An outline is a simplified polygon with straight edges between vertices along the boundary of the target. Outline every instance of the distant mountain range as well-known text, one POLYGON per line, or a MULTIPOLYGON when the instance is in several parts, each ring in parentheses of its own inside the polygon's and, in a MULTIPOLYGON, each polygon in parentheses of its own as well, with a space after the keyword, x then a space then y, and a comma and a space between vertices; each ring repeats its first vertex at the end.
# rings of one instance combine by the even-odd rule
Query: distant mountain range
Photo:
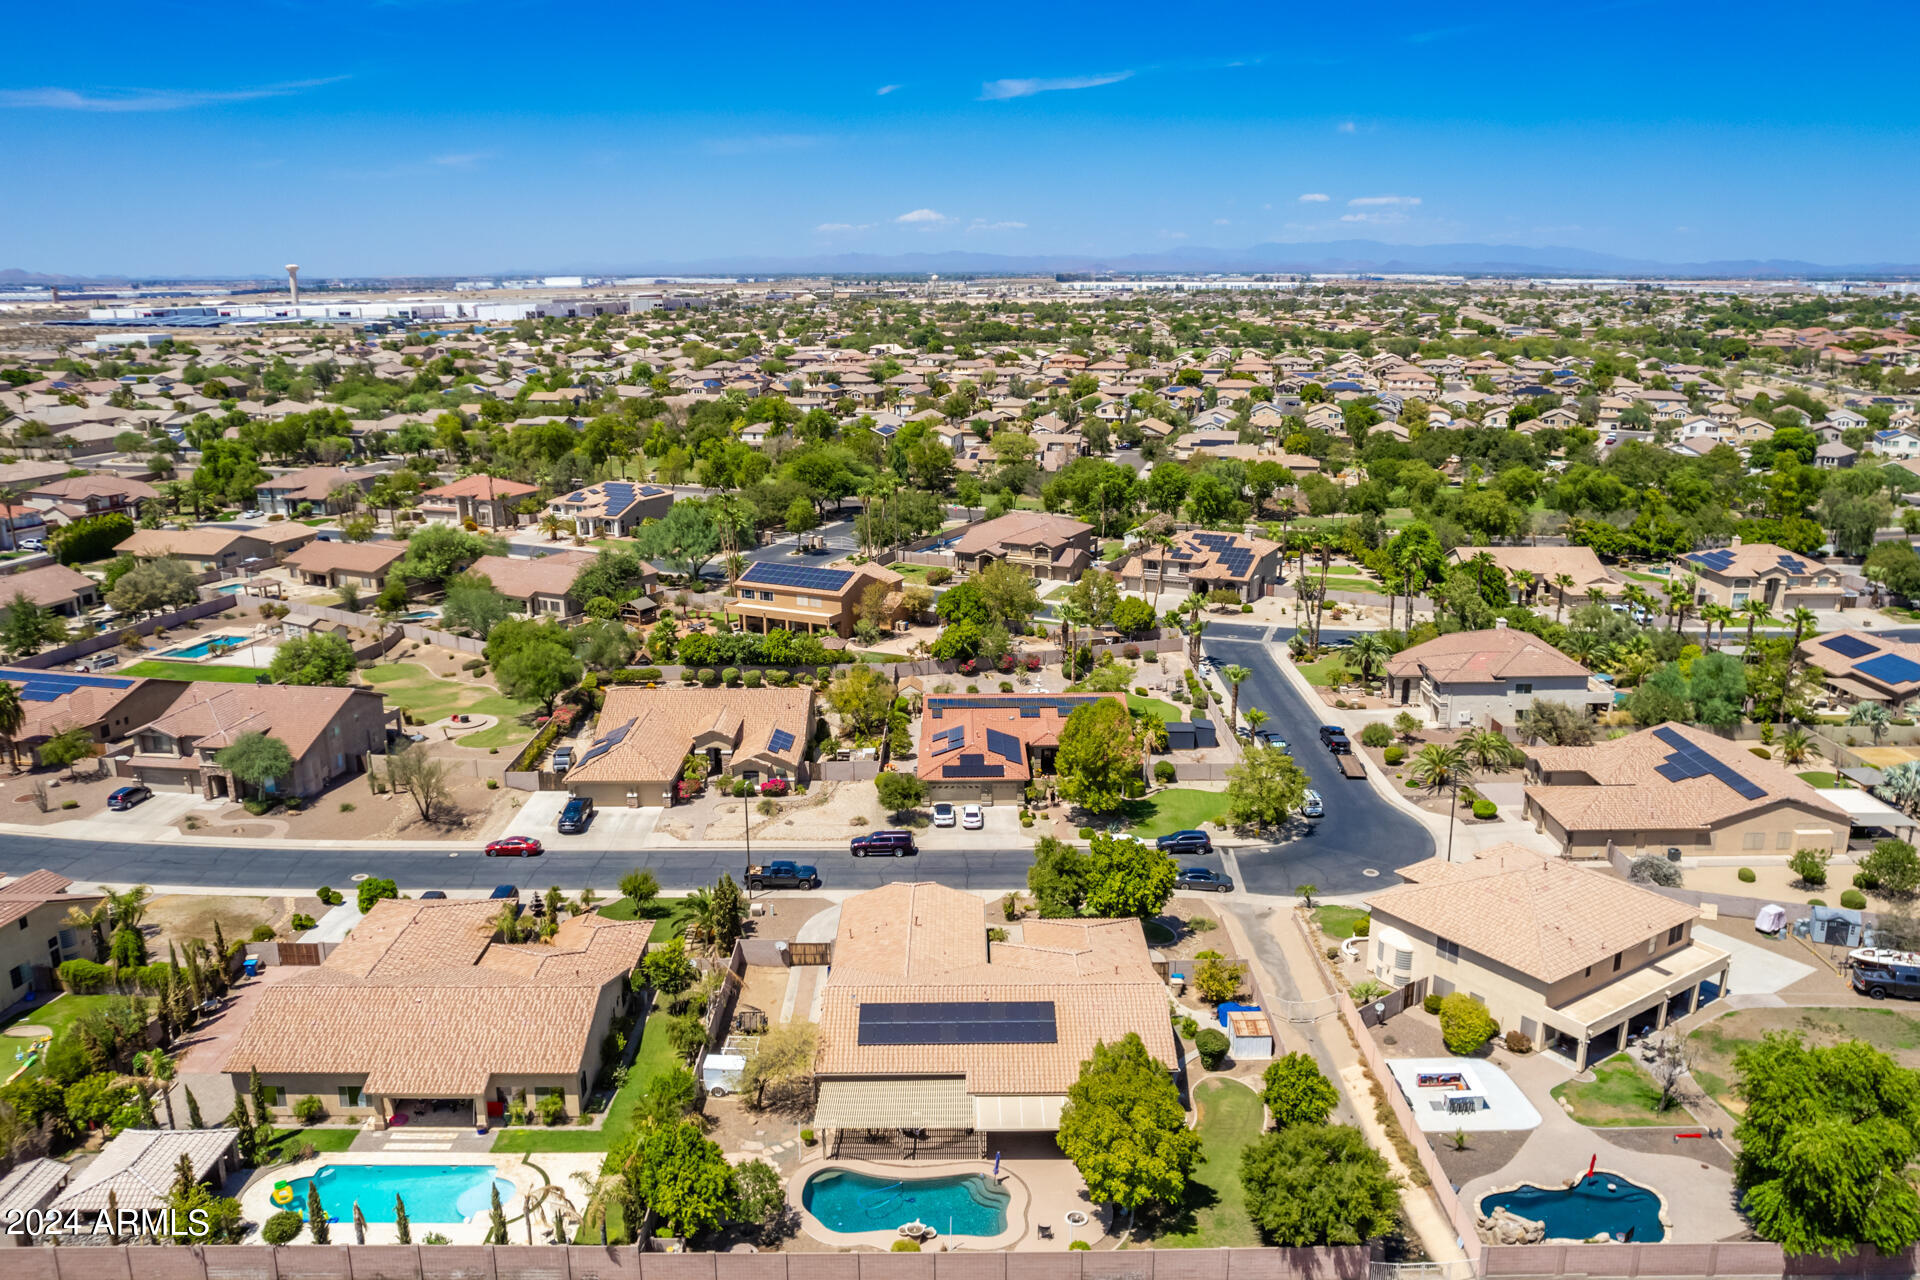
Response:
MULTIPOLYGON (((695 259, 612 259, 464 275, 639 274, 873 275, 1115 273, 1265 273, 1288 274, 1343 272, 1482 275, 1629 276, 1681 278, 1920 277, 1920 263, 1888 261, 1832 264, 1786 259, 1741 259, 1671 262, 1621 256, 1566 246, 1535 247, 1473 243, 1397 245, 1368 240, 1257 244, 1240 250, 1193 246, 1110 256, 1069 253, 1006 255, 957 250, 892 254, 859 253, 711 256, 695 259)), ((72 276, 14 269, 0 270, 0 287, 95 284, 124 286, 130 281, 124 276, 72 276)), ((268 277, 172 277, 180 281, 264 278, 268 277)))

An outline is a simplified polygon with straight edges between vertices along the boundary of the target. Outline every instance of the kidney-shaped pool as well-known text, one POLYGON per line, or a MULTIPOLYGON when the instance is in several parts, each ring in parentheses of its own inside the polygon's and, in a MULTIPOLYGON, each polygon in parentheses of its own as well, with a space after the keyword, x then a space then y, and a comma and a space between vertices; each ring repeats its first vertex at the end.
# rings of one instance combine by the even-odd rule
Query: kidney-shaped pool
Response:
POLYGON ((1010 1194, 991 1178, 979 1173, 929 1178, 894 1179, 835 1168, 819 1172, 808 1179, 802 1191, 802 1206, 828 1229, 841 1232, 889 1231, 916 1220, 946 1235, 990 1237, 1006 1231, 1010 1194))
POLYGON ((1665 1229, 1660 1220, 1661 1200, 1658 1193, 1603 1170, 1584 1176, 1571 1188, 1546 1188, 1528 1184, 1506 1191, 1485 1194, 1479 1202, 1479 1214, 1490 1215, 1495 1208, 1503 1208, 1520 1217, 1544 1222, 1547 1239, 1590 1240, 1605 1235, 1618 1242, 1657 1243, 1664 1239, 1665 1229))

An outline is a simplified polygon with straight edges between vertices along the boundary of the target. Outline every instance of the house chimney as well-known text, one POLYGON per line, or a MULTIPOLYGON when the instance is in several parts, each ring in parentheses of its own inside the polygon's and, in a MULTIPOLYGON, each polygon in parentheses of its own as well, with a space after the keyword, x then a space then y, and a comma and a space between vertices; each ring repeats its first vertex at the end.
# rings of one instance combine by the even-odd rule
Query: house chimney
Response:
POLYGON ((1503 617, 1497 617, 1494 621, 1494 630, 1503 630, 1508 629, 1508 620, 1503 617))
POLYGON ((1742 541, 1741 537, 1736 535, 1731 538, 1730 547, 1734 548, 1738 548, 1742 545, 1742 541))

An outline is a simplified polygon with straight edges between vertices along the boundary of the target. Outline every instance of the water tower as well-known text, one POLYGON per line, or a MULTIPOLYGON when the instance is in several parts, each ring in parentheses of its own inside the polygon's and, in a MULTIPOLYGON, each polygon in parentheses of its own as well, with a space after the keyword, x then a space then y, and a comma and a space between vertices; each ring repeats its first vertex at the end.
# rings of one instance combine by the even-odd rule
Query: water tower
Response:
POLYGON ((298 274, 300 267, 296 264, 286 264, 285 269, 288 275, 291 303, 297 306, 299 301, 298 274))

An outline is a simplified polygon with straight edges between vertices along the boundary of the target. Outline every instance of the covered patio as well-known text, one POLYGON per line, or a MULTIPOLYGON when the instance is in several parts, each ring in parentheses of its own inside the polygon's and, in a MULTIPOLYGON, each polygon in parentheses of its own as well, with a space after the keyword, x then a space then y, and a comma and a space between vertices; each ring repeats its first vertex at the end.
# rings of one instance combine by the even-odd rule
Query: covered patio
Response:
POLYGON ((1702 1005, 1702 987, 1712 985, 1714 997, 1726 991, 1730 956, 1726 951, 1697 941, 1563 1006, 1548 1010, 1542 1021, 1542 1049, 1569 1060, 1578 1071, 1623 1049, 1627 1041, 1650 1035, 1702 1005))

